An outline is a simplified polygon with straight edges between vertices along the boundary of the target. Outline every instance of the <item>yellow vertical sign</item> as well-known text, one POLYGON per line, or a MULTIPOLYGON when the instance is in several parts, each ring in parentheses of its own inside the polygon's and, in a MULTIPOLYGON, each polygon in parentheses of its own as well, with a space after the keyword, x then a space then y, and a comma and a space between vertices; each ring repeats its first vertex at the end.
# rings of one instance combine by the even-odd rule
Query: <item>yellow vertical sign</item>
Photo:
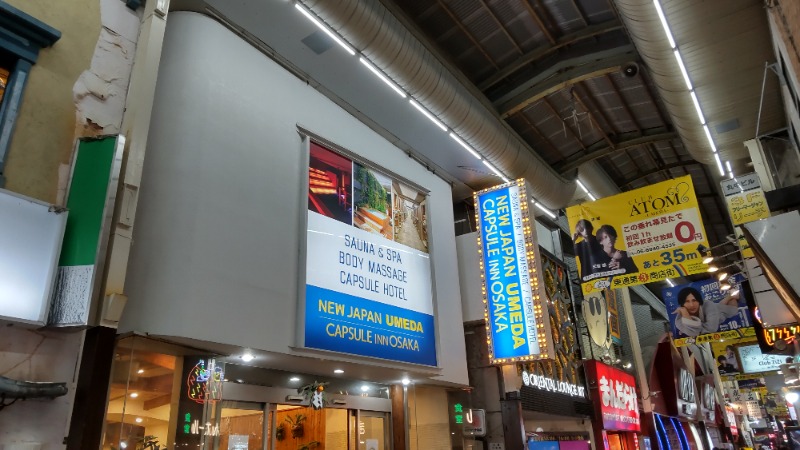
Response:
POLYGON ((720 182, 729 213, 743 257, 748 258, 755 256, 746 241, 739 225, 753 221, 770 217, 769 208, 757 174, 752 173, 720 182))

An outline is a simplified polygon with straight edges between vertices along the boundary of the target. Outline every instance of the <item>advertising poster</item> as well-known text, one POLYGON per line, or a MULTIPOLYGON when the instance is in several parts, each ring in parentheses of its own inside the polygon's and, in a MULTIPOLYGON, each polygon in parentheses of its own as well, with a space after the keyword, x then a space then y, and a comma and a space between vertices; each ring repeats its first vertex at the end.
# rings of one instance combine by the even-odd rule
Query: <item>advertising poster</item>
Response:
POLYGON ((662 295, 669 314, 672 335, 677 347, 693 343, 700 343, 734 339, 742 336, 742 329, 752 327, 753 320, 746 302, 746 293, 738 287, 744 278, 742 274, 734 274, 725 281, 733 287, 727 291, 720 290, 720 283, 716 278, 665 288, 662 295))
POLYGON ((691 178, 688 175, 591 202, 570 207, 566 210, 573 241, 583 293, 588 293, 608 288, 618 288, 660 281, 669 278, 706 272, 708 266, 702 263, 703 257, 698 249, 698 245, 709 247, 691 178))
POLYGON ((475 193, 476 219, 479 231, 478 243, 483 287, 490 357, 493 363, 535 359, 550 359, 554 357, 551 327, 547 305, 542 303, 546 293, 540 289, 545 284, 539 280, 541 272, 539 248, 535 238, 535 229, 529 210, 530 206, 523 179, 475 193))
POLYGON ((310 146, 306 266, 305 347, 433 366, 437 364, 433 310, 431 273, 427 237, 426 194, 378 171, 367 167, 312 142, 310 146))
POLYGON ((770 211, 758 177, 756 173, 751 173, 720 182, 728 210, 743 257, 748 258, 754 256, 739 226, 745 223, 770 217, 770 211))
POLYGON ((728 376, 740 374, 741 370, 737 357, 736 346, 742 344, 756 343, 754 341, 755 336, 752 328, 745 328, 743 334, 746 336, 736 339, 726 339, 723 341, 714 341, 710 342, 712 352, 721 376, 728 376))

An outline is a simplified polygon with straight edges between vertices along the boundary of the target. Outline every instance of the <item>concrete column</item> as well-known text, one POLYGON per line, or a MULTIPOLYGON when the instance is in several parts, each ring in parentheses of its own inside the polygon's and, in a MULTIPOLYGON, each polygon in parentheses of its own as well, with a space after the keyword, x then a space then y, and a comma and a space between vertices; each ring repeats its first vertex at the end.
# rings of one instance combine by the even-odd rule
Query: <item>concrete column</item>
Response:
POLYGON ((392 432, 393 450, 408 450, 407 437, 408 428, 407 417, 407 405, 408 399, 406 394, 408 389, 402 385, 396 384, 391 386, 390 390, 391 404, 392 432))
POLYGON ((144 10, 126 105, 126 111, 122 121, 121 133, 127 137, 127 145, 124 152, 122 173, 120 178, 117 207, 114 216, 108 254, 104 293, 104 303, 111 294, 123 294, 140 183, 147 142, 165 31, 169 0, 160 0, 145 2, 144 10))
POLYGON ((525 437, 524 422, 522 416, 521 400, 518 398, 510 398, 505 400, 501 400, 501 407, 503 427, 505 449, 509 450, 516 449, 525 449, 525 437))

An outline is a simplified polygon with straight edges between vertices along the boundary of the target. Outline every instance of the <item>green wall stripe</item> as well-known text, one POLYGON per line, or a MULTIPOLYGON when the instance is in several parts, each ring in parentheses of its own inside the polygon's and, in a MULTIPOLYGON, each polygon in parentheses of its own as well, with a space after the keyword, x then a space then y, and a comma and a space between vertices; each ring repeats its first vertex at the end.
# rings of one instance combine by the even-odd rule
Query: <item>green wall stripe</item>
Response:
POLYGON ((80 142, 70 187, 67 205, 69 212, 59 264, 61 266, 94 265, 100 236, 103 214, 116 144, 116 137, 106 138, 80 142))

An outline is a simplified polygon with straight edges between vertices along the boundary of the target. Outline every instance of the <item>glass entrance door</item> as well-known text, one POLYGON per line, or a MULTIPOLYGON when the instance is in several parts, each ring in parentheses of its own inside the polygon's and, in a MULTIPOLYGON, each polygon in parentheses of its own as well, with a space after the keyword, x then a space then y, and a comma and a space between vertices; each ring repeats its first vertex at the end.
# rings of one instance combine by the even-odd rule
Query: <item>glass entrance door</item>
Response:
POLYGON ((358 421, 356 441, 353 450, 386 450, 390 449, 389 438, 390 440, 388 417, 390 416, 386 413, 360 410, 354 412, 358 421))
POLYGON ((264 448, 264 444, 269 441, 269 432, 265 437, 265 430, 271 430, 265 424, 270 424, 272 412, 270 412, 265 423, 264 404, 258 403, 230 401, 223 401, 219 413, 219 435, 213 448, 217 450, 260 450, 264 448))
MULTIPOLYGON (((303 406, 277 404, 270 407, 271 412, 268 420, 271 432, 265 441, 267 450, 391 450, 389 413, 328 407, 318 410, 303 406)), ((261 448, 250 445, 248 449, 261 448)), ((219 450, 227 449, 220 445, 219 450)))

